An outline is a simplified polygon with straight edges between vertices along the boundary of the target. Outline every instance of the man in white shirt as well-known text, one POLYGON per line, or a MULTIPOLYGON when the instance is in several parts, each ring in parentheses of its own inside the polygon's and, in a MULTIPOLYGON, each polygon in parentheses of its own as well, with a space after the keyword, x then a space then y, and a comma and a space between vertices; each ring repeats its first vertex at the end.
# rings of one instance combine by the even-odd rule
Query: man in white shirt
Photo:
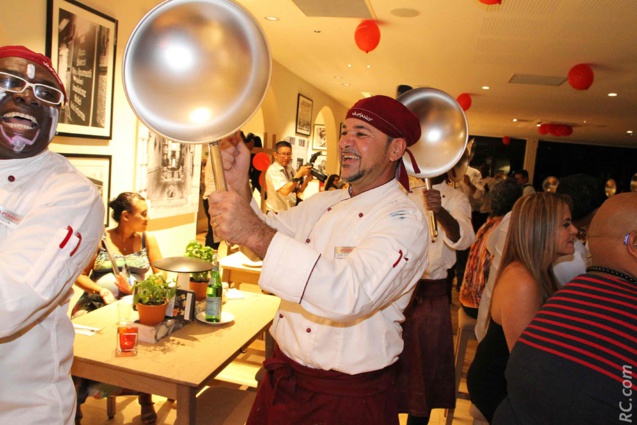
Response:
MULTIPOLYGON (((482 174, 478 169, 468 166, 462 179, 456 188, 466 195, 471 206, 471 219, 473 228, 475 233, 486 219, 480 212, 485 195, 485 189, 481 182, 482 180, 482 174)), ((464 273, 469 253, 469 248, 456 251, 456 263, 454 267, 449 273, 449 281, 453 281, 454 273, 456 280, 456 290, 459 291, 462 282, 464 278, 464 273)))
POLYGON ((536 192, 531 183, 529 183, 529 176, 527 170, 522 169, 514 173, 514 177, 523 188, 523 196, 536 192))
POLYGON ((66 98, 64 87, 48 58, 21 46, 0 47, 0 184, 0 357, 2 364, 0 371, 0 424, 33 424, 72 425, 75 417, 75 390, 70 373, 73 356, 74 329, 67 313, 73 283, 95 253, 103 232, 104 206, 97 189, 62 156, 47 150, 56 130, 60 109, 66 98))
POLYGON ((405 311, 406 320, 403 324, 403 338, 406 346, 399 358, 399 374, 397 380, 399 395, 399 410, 404 413, 408 413, 408 425, 428 424, 431 408, 453 408, 455 404, 455 377, 452 328, 449 301, 451 288, 448 284, 447 274, 456 262, 456 250, 468 249, 475 238, 471 220, 471 210, 468 198, 445 183, 445 175, 432 179, 432 190, 425 190, 423 181, 410 182, 411 189, 408 196, 422 211, 428 226, 429 224, 429 211, 434 212, 437 221, 438 238, 428 246, 428 265, 417 286, 410 305, 405 311))
POLYGON ((342 180, 351 184, 348 190, 320 192, 288 211, 262 216, 255 202, 250 201, 246 170, 249 156, 243 143, 237 138, 225 140, 222 152, 229 191, 210 194, 212 223, 220 237, 248 247, 264 260, 259 287, 283 299, 270 331, 277 344, 273 357, 264 362, 269 373, 262 379, 248 425, 273 425, 323 423, 363 423, 371 425, 398 425, 398 413, 394 380, 394 366, 403 347, 401 324, 415 285, 425 269, 428 232, 421 212, 400 189, 396 179, 397 173, 406 180, 402 159, 405 150, 420 139, 420 120, 402 104, 387 96, 374 96, 358 101, 347 113, 339 147, 342 180))
POLYGON ((298 201, 297 195, 303 192, 312 178, 311 172, 312 166, 306 165, 299 168, 296 173, 291 165, 292 155, 292 148, 290 143, 285 141, 280 141, 275 146, 275 151, 273 154, 275 160, 268 168, 265 175, 267 194, 266 203, 267 211, 278 213, 286 210, 297 205, 298 201))

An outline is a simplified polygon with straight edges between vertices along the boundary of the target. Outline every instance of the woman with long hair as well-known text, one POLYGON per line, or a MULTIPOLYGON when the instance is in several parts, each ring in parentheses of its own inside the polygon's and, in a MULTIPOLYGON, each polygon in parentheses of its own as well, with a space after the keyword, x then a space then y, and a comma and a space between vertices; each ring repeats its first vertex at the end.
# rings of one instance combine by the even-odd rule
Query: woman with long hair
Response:
POLYGON ((524 196, 517 201, 513 207, 510 226, 490 306, 490 323, 484 339, 479 343, 476 354, 467 376, 467 383, 471 400, 490 423, 498 405, 506 395, 505 370, 509 355, 519 336, 542 305, 558 289, 550 270, 551 265, 556 258, 573 253, 577 230, 571 223, 570 198, 559 194, 544 192, 524 196))

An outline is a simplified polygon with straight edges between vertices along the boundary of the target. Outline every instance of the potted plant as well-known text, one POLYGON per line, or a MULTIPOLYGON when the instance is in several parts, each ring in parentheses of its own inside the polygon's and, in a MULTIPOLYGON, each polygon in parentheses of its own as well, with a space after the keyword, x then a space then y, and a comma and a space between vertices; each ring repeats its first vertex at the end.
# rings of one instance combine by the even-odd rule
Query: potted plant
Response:
MULTIPOLYGON (((185 257, 199 259, 213 264, 216 259, 217 252, 212 248, 193 240, 189 242, 186 248, 185 257)), ((205 272, 192 273, 189 285, 189 289, 194 291, 196 300, 200 301, 206 298, 206 292, 208 284, 210 280, 210 271, 203 271, 205 272)))
POLYGON ((168 301, 175 296, 177 287, 175 281, 167 281, 161 273, 149 275, 146 279, 139 281, 131 288, 134 295, 133 302, 136 304, 139 315, 139 323, 153 326, 163 321, 165 316, 168 301))

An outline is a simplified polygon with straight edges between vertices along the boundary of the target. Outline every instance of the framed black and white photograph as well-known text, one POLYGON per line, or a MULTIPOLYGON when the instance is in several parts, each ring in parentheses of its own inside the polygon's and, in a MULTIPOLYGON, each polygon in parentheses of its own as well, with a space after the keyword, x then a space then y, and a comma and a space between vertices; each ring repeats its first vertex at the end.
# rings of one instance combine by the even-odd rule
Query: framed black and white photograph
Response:
POLYGON ((310 99, 298 93, 297 105, 296 128, 296 133, 301 134, 307 136, 311 136, 312 115, 313 101, 310 99))
POLYGON ((326 150, 327 148, 326 132, 325 125, 321 124, 315 124, 314 127, 313 139, 313 144, 312 148, 315 150, 326 150))
POLYGON ((112 122, 115 55, 117 40, 117 20, 73 0, 47 0, 47 34, 46 51, 64 84, 68 100, 61 109, 57 131, 58 135, 67 136, 108 139, 112 138, 112 122))
POLYGON ((100 193, 105 207, 105 214, 104 225, 108 226, 110 216, 108 206, 110 199, 110 188, 112 159, 111 155, 76 154, 64 153, 62 155, 66 157, 72 165, 92 182, 96 186, 100 193))
POLYGON ((341 122, 339 128, 337 136, 337 140, 340 140, 341 137, 346 128, 345 123, 341 122))
POLYGON ((166 138, 150 130, 138 120, 137 131, 137 154, 136 191, 147 199, 152 218, 160 218, 197 212, 199 205, 202 145, 181 143, 166 138))

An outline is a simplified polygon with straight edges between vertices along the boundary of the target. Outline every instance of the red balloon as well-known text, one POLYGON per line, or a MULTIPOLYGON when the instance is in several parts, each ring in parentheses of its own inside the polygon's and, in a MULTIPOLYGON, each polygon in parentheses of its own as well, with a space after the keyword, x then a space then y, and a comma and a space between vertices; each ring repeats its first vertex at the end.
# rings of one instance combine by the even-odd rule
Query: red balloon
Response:
POLYGON ((509 136, 504 136, 502 139, 502 143, 506 146, 508 146, 510 144, 511 140, 509 136))
POLYGON ((267 170, 271 163, 269 155, 264 152, 259 152, 254 156, 253 160, 253 164, 254 168, 260 171, 263 171, 267 170))
POLYGON ((556 125, 555 131, 556 135, 560 137, 565 135, 565 125, 559 124, 560 125, 556 125))
POLYGON ((360 49, 366 53, 368 53, 373 50, 377 47, 380 41, 380 30, 378 26, 375 21, 371 20, 365 20, 357 26, 355 33, 355 41, 357 45, 360 49))
POLYGON ((548 124, 541 124, 538 128, 538 130, 539 134, 544 135, 548 134, 549 133, 549 129, 548 124))
POLYGON ((481 3, 489 5, 501 4, 501 0, 479 0, 481 3))
POLYGON ((591 68, 586 64, 578 64, 571 68, 568 74, 568 82, 574 89, 579 90, 586 90, 592 85, 594 78, 594 74, 591 68))
POLYGON ((466 93, 463 93, 458 96, 456 100, 463 110, 464 111, 466 111, 471 107, 472 103, 472 99, 470 94, 466 93))

